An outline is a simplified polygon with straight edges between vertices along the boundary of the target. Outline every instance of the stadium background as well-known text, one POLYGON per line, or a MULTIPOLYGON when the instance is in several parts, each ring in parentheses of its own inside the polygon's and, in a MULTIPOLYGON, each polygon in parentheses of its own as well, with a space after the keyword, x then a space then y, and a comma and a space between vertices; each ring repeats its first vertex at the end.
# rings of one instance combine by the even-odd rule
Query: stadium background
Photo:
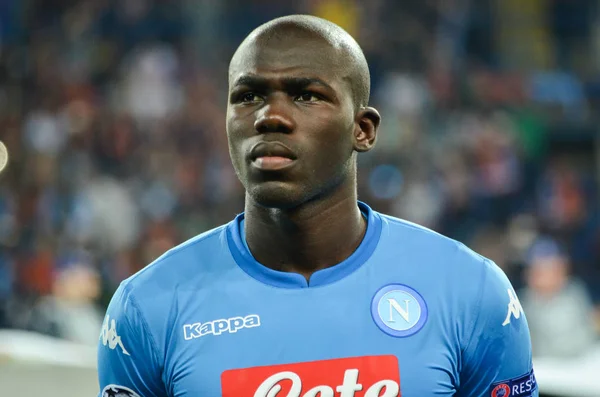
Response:
POLYGON ((105 306, 119 282, 177 243, 233 218, 242 209, 243 192, 229 163, 224 127, 228 58, 245 35, 265 20, 291 13, 309 13, 335 21, 357 38, 369 59, 372 75, 372 104, 382 112, 383 122, 376 150, 360 157, 359 197, 378 210, 416 222, 464 242, 502 266, 518 290, 529 319, 542 391, 567 396, 600 396, 600 351, 600 233, 598 187, 600 175, 600 135, 597 130, 600 104, 600 5, 594 0, 306 0, 298 1, 236 0, 4 0, 0 2, 0 142, 0 165, 8 153, 8 164, 0 174, 0 391, 0 395, 88 395, 96 392, 92 351, 98 336, 105 306))

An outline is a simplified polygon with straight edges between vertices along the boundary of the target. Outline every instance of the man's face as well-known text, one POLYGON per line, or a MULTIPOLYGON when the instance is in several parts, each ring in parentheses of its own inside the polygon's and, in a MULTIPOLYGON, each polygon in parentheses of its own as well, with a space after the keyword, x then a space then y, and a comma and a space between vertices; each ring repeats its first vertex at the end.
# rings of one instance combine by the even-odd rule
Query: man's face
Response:
POLYGON ((347 179, 353 169, 354 132, 356 127, 354 106, 349 83, 343 79, 343 72, 336 52, 325 43, 318 41, 312 43, 298 39, 283 39, 267 46, 255 42, 246 46, 237 56, 230 68, 230 84, 227 117, 227 130, 230 153, 234 167, 249 196, 260 205, 278 208, 292 208, 334 189, 347 179))

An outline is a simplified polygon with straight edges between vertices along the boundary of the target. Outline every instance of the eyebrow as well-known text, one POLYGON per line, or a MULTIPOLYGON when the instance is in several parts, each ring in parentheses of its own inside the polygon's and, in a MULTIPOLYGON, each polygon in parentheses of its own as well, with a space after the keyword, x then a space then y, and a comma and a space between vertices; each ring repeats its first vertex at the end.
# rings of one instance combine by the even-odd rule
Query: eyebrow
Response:
MULTIPOLYGON (((336 91, 331 86, 320 78, 312 77, 284 77, 279 80, 286 89, 291 91, 303 89, 311 85, 317 85, 332 91, 336 91)), ((237 79, 233 85, 233 87, 243 85, 258 89, 266 89, 269 85, 269 79, 262 77, 251 75, 243 75, 237 79)))

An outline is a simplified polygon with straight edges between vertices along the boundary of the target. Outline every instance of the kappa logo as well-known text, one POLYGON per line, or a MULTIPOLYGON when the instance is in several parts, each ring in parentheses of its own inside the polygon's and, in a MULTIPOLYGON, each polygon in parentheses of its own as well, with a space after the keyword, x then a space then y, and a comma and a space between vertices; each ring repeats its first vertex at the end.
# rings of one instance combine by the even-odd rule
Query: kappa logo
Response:
POLYGON ((508 308, 508 312, 506 317, 503 323, 502 322, 502 326, 508 325, 511 321, 511 316, 515 316, 515 319, 519 319, 524 312, 519 300, 515 292, 511 289, 507 289, 509 298, 508 308))
POLYGON ((221 374, 222 397, 273 397, 277 396, 298 397, 313 397, 317 396, 326 397, 340 396, 347 397, 401 397, 398 358, 392 355, 382 355, 380 356, 365 356, 324 360, 227 370, 221 374))
POLYGON ((235 333, 242 329, 258 327, 261 325, 259 316, 254 314, 243 317, 233 317, 226 319, 220 319, 201 323, 185 324, 183 327, 184 339, 189 340, 202 337, 209 334, 216 335, 220 335, 224 333, 235 333))
POLYGON ((424 325, 427 319, 428 315, 427 305, 421 295, 414 289, 402 284, 391 284, 380 289, 375 295, 372 301, 371 312, 373 318, 376 324, 381 330, 389 335, 397 337, 406 337, 414 334, 420 330, 424 325))
POLYGON ((112 350, 116 349, 117 346, 119 346, 125 355, 130 355, 123 345, 121 338, 117 333, 116 326, 116 320, 114 319, 111 320, 109 315, 106 315, 101 331, 100 337, 99 338, 102 342, 104 346, 108 346, 112 350), (110 327, 108 326, 110 322, 110 327))

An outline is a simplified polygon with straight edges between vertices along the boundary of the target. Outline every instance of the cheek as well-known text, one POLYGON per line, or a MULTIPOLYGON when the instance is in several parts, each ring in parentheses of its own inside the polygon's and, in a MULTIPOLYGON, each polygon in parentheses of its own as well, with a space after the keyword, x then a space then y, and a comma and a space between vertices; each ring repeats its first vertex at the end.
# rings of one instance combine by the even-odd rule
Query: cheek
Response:
POLYGON ((243 155, 242 140, 243 138, 240 134, 241 129, 235 125, 238 123, 234 121, 227 120, 226 128, 228 145, 230 157, 231 162, 237 175, 240 176, 242 175, 239 173, 243 171, 243 155))
POLYGON ((336 156, 334 157, 338 158, 351 155, 353 144, 353 123, 348 123, 347 120, 333 116, 325 120, 320 125, 325 126, 315 139, 318 140, 321 147, 327 147, 328 157, 336 156))
POLYGON ((230 141, 235 139, 238 134, 239 134, 240 128, 240 123, 238 118, 232 117, 232 115, 228 112, 226 123, 226 128, 227 136, 230 141))
POLYGON ((320 123, 315 123, 315 127, 311 130, 316 132, 310 135, 309 141, 305 147, 309 150, 309 154, 313 159, 314 169, 324 178, 330 177, 334 174, 339 174, 346 168, 353 152, 352 129, 347 126, 348 125, 341 120, 333 117, 320 123))
POLYGON ((244 138, 243 133, 246 129, 243 122, 238 118, 228 118, 226 124, 227 140, 228 138, 229 149, 231 153, 239 153, 242 149, 242 143, 244 138))

